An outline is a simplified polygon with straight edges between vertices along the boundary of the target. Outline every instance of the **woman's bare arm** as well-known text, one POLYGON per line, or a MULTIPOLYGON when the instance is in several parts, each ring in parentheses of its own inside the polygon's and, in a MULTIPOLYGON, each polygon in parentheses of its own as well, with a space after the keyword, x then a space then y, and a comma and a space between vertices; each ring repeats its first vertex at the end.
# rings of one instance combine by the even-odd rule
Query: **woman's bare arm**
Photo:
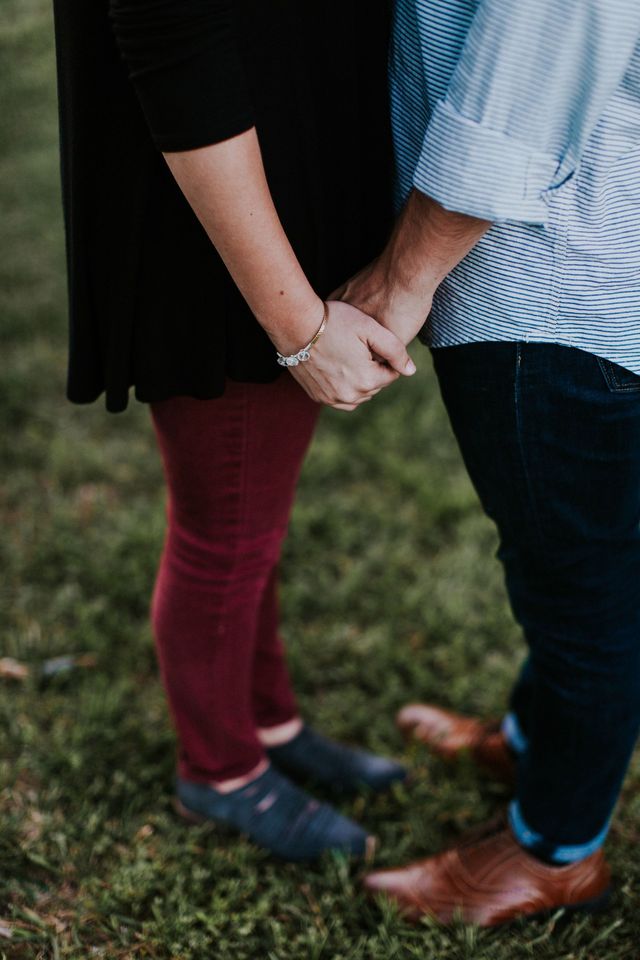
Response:
POLYGON ((274 206, 266 179, 255 128, 229 140, 187 152, 165 153, 165 158, 176 180, 201 222, 255 316, 283 354, 296 350, 309 341, 319 326, 323 315, 323 304, 308 282, 285 234, 274 206))

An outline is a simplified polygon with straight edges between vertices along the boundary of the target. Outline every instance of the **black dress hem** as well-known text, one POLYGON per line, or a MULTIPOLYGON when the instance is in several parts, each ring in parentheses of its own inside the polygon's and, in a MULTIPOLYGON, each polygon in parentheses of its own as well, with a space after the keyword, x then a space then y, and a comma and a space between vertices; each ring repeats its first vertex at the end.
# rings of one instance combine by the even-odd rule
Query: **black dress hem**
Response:
POLYGON ((239 383, 269 384, 274 382, 285 372, 279 370, 259 376, 253 373, 249 376, 227 374, 225 382, 217 386, 211 385, 201 389, 194 389, 193 384, 179 383, 152 390, 140 388, 131 383, 126 391, 116 393, 104 387, 98 390, 84 391, 67 389, 66 398, 75 405, 84 406, 92 404, 104 396, 106 412, 116 414, 124 412, 129 408, 132 390, 135 401, 145 404, 161 402, 180 396, 184 396, 203 401, 217 399, 224 395, 226 379, 239 383))

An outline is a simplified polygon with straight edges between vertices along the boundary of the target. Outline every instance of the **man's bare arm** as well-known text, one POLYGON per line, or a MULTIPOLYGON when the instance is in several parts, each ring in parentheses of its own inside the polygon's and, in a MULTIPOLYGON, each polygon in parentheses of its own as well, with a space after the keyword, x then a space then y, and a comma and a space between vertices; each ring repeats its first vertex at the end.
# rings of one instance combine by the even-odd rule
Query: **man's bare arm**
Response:
POLYGON ((414 188, 408 199, 385 250, 375 261, 345 284, 338 292, 340 298, 358 307, 389 329, 406 344, 412 340, 424 323, 430 311, 435 290, 447 275, 469 252, 491 226, 491 222, 448 210, 414 188))

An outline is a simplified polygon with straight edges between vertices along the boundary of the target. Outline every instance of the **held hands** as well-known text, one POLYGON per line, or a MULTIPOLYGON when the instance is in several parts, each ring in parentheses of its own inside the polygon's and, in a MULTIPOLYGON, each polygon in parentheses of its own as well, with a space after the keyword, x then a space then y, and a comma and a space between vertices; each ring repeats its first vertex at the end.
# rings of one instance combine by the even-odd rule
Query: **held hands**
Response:
POLYGON ((411 376, 416 369, 404 346, 396 336, 360 310, 348 303, 333 301, 328 303, 328 322, 322 335, 312 349, 310 358, 307 362, 287 368, 312 399, 340 410, 351 411, 374 396, 401 376, 411 376))
POLYGON ((333 294, 331 309, 332 323, 314 349, 310 363, 294 368, 296 377, 314 398, 349 411, 365 400, 369 399, 401 374, 410 375, 416 371, 403 346, 412 340, 426 321, 431 310, 434 295, 440 283, 467 254, 491 226, 490 222, 448 210, 417 190, 413 189, 397 222, 387 246, 380 256, 333 294))

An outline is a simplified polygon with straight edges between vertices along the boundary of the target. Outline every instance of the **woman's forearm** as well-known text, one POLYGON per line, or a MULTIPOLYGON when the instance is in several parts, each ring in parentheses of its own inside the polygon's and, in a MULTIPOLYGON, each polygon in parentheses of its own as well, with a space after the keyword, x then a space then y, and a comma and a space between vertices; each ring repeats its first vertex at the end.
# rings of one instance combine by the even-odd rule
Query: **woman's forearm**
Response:
POLYGON ((286 236, 273 203, 267 182, 256 132, 252 129, 231 139, 195 150, 163 154, 172 173, 257 319, 280 351, 286 353, 296 351, 314 335, 322 319, 323 305, 307 280, 286 236))

